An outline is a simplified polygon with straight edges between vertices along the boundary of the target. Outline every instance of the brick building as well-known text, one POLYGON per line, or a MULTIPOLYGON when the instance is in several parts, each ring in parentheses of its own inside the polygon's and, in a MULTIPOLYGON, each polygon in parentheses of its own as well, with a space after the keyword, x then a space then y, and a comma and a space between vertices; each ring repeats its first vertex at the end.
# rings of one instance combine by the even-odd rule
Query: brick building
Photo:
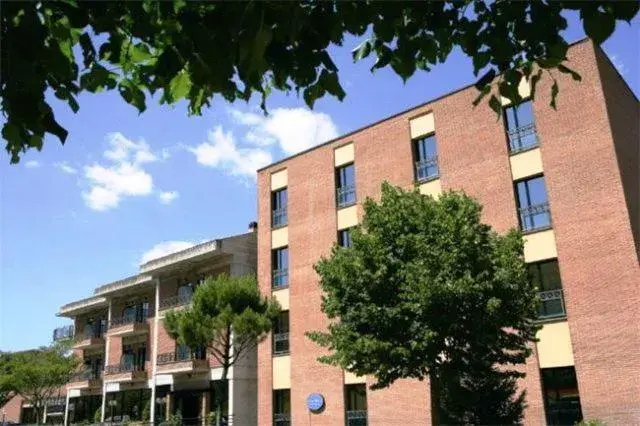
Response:
MULTIPOLYGON (((541 290, 540 339, 525 368, 527 375, 520 385, 527 390, 526 424, 572 424, 577 418, 601 419, 610 424, 640 424, 640 269, 638 259, 640 248, 640 118, 637 100, 601 49, 584 40, 569 48, 569 64, 583 76, 580 83, 563 74, 556 76, 560 85, 557 112, 548 106, 552 80, 546 77, 538 86, 535 102, 525 101, 516 108, 504 101, 505 111, 500 121, 487 106, 471 107, 477 92, 471 85, 271 165, 258 172, 258 277, 262 293, 275 295, 284 309, 271 339, 258 347, 258 424, 263 425, 424 425, 430 423, 428 383, 402 379, 385 390, 371 391, 365 386, 371 381, 316 361, 324 351, 304 336, 306 332, 323 328, 328 322, 320 310, 321 292, 313 265, 336 244, 349 245, 349 231, 362 217, 361 203, 368 197, 378 198, 382 181, 410 189, 416 183, 422 193, 436 196, 443 190, 464 190, 484 204, 484 220, 500 233, 519 225, 525 233, 525 259, 541 290), (323 407, 314 412, 309 406, 323 407)), ((520 88, 523 96, 528 96, 530 88, 524 81, 520 88)))
POLYGON ((232 276, 254 274, 256 267, 256 235, 253 231, 245 234, 210 241, 142 264, 137 275, 96 288, 92 297, 67 304, 60 309, 59 316, 73 318, 74 324, 54 331, 54 339, 74 338, 73 349, 83 361, 84 367, 67 386, 66 409, 63 413, 65 424, 93 423, 95 419, 105 422, 139 421, 146 418, 158 422, 179 411, 185 424, 202 424, 213 407, 216 391, 226 395, 227 405, 225 412, 231 424, 246 425, 256 424, 257 404, 256 350, 250 351, 229 370, 227 390, 220 386, 221 367, 203 351, 194 351, 179 345, 167 335, 162 319, 167 310, 178 309, 190 301, 195 287, 206 277, 226 273, 232 276))

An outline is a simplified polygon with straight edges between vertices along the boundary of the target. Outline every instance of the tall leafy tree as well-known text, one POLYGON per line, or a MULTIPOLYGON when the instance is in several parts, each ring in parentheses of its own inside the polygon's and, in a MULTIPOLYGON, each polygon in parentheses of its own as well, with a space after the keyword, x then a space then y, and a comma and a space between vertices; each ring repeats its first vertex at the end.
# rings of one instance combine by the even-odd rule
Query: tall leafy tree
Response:
MULTIPOLYGON (((254 349, 260 341, 265 339, 280 311, 280 307, 277 301, 261 296, 255 277, 249 276, 235 277, 223 274, 208 278, 196 290, 191 304, 182 310, 168 312, 164 318, 165 326, 169 335, 179 343, 194 348, 206 348, 208 354, 222 366, 222 380, 226 390, 228 370, 250 350, 254 349)), ((216 424, 220 426, 223 402, 216 392, 216 424)))
MULTIPOLYGON (((555 80, 554 73, 571 73, 575 79, 581 78, 566 64, 567 42, 561 33, 568 26, 563 11, 578 10, 586 33, 597 45, 611 36, 619 19, 629 22, 639 12, 637 1, 504 1, 471 0, 374 2, 314 1, 188 2, 184 0, 163 1, 93 2, 65 0, 53 2, 4 2, 0 11, 2 48, 0 52, 0 95, 6 120, 2 132, 12 162, 18 162, 22 152, 30 148, 41 149, 47 132, 65 143, 68 132, 56 119, 47 92, 52 93, 77 113, 80 93, 117 89, 124 101, 144 112, 147 97, 161 90, 160 102, 170 104, 186 99, 189 114, 199 114, 217 94, 230 102, 238 99, 247 100, 256 93, 264 99, 273 90, 300 92, 310 107, 327 93, 342 100, 345 96, 329 46, 343 44, 345 35, 359 36, 361 42, 353 51, 354 61, 375 55, 371 70, 389 67, 405 81, 418 70, 428 71, 435 65, 445 61, 456 46, 472 59, 480 99, 488 94, 490 107, 500 110, 499 94, 518 101, 517 85, 523 75, 530 78, 533 88, 544 74, 555 80)), ((552 107, 559 88, 554 82, 552 90, 552 107)))
POLYGON ((522 415, 524 395, 516 395, 516 380, 524 375, 513 367, 523 364, 531 352, 530 343, 534 341, 537 327, 533 321, 537 314, 537 290, 528 277, 523 257, 523 245, 520 232, 515 230, 501 236, 481 221, 481 207, 478 202, 462 193, 448 192, 435 199, 415 191, 406 191, 383 183, 381 201, 365 200, 362 226, 352 232, 352 248, 334 247, 329 257, 321 259, 316 266, 323 292, 322 309, 331 321, 327 330, 308 333, 311 339, 331 351, 319 361, 339 366, 358 375, 372 375, 376 380, 372 388, 383 388, 402 378, 430 379, 434 423, 450 421, 471 424, 516 424, 522 415))
POLYGON ((61 344, 27 351, 5 354, 0 360, 0 389, 4 389, 21 396, 25 401, 33 406, 36 412, 38 424, 42 423, 45 405, 48 399, 58 395, 61 387, 67 384, 78 365, 78 360, 71 354, 67 345, 61 344))

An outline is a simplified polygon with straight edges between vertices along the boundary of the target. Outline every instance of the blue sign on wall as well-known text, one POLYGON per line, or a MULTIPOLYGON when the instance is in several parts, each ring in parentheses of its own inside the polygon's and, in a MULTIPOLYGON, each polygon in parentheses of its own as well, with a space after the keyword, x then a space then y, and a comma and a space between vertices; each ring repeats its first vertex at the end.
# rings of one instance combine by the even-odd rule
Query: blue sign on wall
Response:
POLYGON ((324 398, 321 394, 317 393, 313 393, 308 396, 307 401, 307 406, 309 410, 309 411, 316 412, 321 411, 324 406, 324 402, 325 404, 324 398))

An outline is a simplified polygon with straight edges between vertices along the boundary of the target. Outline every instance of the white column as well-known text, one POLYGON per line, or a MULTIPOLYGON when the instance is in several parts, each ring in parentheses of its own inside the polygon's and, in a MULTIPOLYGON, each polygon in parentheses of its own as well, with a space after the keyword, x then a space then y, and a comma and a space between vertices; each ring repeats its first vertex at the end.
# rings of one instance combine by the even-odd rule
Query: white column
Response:
POLYGON ((152 381, 151 379, 152 386, 150 412, 150 420, 152 424, 155 424, 155 409, 156 387, 156 368, 157 362, 158 340, 159 307, 160 301, 160 281, 157 277, 155 280, 155 304, 154 327, 154 343, 152 353, 152 381))
POLYGON ((67 426, 68 424, 68 411, 70 397, 69 396, 69 391, 67 388, 66 399, 64 417, 64 426, 67 426))
MULTIPOLYGON (((112 317, 112 299, 109 299, 108 310, 107 325, 107 329, 105 332, 105 355, 104 359, 105 369, 108 364, 110 344, 110 338, 108 335, 108 331, 112 317)), ((102 400, 101 409, 101 422, 104 422, 105 417, 106 405, 106 385, 103 378, 102 400)))

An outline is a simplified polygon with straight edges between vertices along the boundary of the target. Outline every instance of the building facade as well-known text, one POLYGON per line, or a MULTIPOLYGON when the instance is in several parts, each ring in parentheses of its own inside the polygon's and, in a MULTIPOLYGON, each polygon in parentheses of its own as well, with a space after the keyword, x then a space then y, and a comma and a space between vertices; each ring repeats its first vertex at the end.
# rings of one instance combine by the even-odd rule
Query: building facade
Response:
MULTIPOLYGON (((367 197, 378 198, 383 180, 407 189, 417 185, 422 193, 437 197, 443 190, 463 190, 483 203, 483 220, 500 233, 519 226, 525 234, 524 256, 541 296, 539 341, 525 367, 526 377, 520 384, 527 392, 526 424, 570 424, 579 419, 600 419, 610 424, 640 424, 640 269, 639 264, 640 242, 640 112, 637 100, 600 48, 584 40, 569 48, 569 64, 583 77, 580 83, 565 75, 556 75, 560 88, 556 111, 549 107, 552 80, 546 77, 538 85, 535 99, 513 106, 503 99, 504 115, 499 119, 487 106, 472 107, 477 89, 467 87, 381 121, 264 168, 258 172, 258 278, 262 293, 275 295, 284 309, 271 339, 258 347, 258 424, 263 425, 422 425, 431 423, 429 383, 402 379, 386 389, 372 391, 366 386, 373 381, 316 361, 325 351, 305 337, 305 332, 324 329, 329 321, 320 311, 321 293, 313 265, 336 244, 350 246, 349 230, 362 220, 361 204, 367 197)), ((531 92, 525 81, 519 88, 525 99, 531 92)))
POLYGON ((139 274, 119 281, 98 287, 92 297, 62 306, 58 315, 73 319, 73 325, 54 330, 54 340, 73 338, 73 351, 82 359, 83 367, 67 386, 65 409, 63 415, 65 424, 142 421, 158 423, 179 412, 185 424, 205 424, 209 412, 213 411, 216 394, 228 402, 224 412, 229 424, 244 425, 256 424, 257 408, 256 350, 250 351, 229 369, 228 386, 222 386, 220 365, 204 352, 179 345, 167 334, 162 319, 167 310, 177 309, 189 303, 196 287, 207 277, 226 273, 233 277, 256 273, 256 236, 254 228, 250 233, 205 242, 185 250, 152 260, 140 266, 139 274))

